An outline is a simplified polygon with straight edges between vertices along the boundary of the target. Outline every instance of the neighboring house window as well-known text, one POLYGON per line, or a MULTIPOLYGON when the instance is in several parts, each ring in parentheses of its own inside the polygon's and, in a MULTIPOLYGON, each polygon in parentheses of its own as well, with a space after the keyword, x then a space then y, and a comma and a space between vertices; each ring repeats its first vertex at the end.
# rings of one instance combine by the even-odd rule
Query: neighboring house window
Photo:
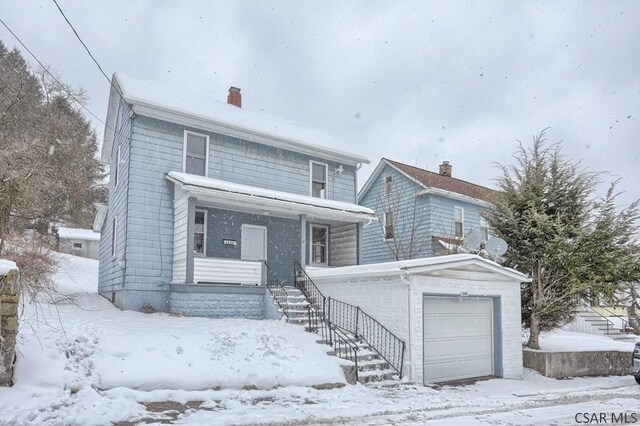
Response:
POLYGON ((485 219, 481 218, 480 221, 480 232, 481 238, 485 241, 489 240, 488 239, 488 227, 487 222, 485 219))
POLYGON ((204 255, 206 252, 206 210, 196 210, 195 213, 194 240, 194 253, 200 255, 204 255))
POLYGON ((460 207, 454 207, 455 234, 456 237, 463 237, 464 235, 464 209, 460 207))
POLYGON ((83 246, 82 243, 78 243, 77 242, 73 243, 73 248, 80 248, 80 250, 83 246))
POLYGON ((117 189, 119 181, 120 159, 121 161, 120 147, 118 147, 116 155, 115 167, 114 174, 114 188, 116 188, 117 189))
POLYGON ((312 239, 311 244, 311 264, 322 264, 326 265, 328 262, 328 228, 324 226, 311 226, 312 239))
POLYGON ((327 164, 319 163, 311 161, 310 163, 311 167, 311 196, 318 198, 327 198, 327 174, 328 168, 327 164))
POLYGON ((394 232, 393 211, 389 211, 384 213, 384 240, 393 240, 395 235, 394 232))
POLYGON ((207 174, 209 137, 208 136, 188 131, 185 131, 184 154, 184 172, 197 175, 206 176, 207 174))
POLYGON ((392 192, 392 188, 393 184, 392 176, 389 176, 385 177, 385 194, 388 195, 392 192))
POLYGON ((115 256, 116 252, 117 234, 117 216, 115 216, 112 220, 111 244, 111 256, 115 256))

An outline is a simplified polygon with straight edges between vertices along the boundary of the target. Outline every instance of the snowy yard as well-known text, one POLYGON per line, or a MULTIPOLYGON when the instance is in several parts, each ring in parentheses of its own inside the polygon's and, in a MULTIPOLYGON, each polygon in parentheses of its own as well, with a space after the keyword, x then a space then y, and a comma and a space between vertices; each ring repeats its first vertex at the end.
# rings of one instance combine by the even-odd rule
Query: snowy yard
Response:
MULTIPOLYGON (((53 306, 44 304, 27 307, 20 329, 18 360, 14 388, 0 388, 0 425, 61 425, 144 424, 171 421, 177 424, 296 424, 339 423, 364 424, 527 424, 572 423, 577 412, 640 412, 640 390, 632 376, 565 380, 547 379, 527 370, 523 381, 495 379, 466 386, 433 388, 405 384, 386 387, 352 386, 319 391, 308 385, 345 382, 337 358, 323 355, 326 348, 316 343, 314 337, 298 328, 278 321, 216 320, 119 311, 96 293, 97 261, 64 256, 66 260, 55 279, 61 292, 75 294, 76 302, 53 306), (241 389, 248 384, 258 389, 241 389)), ((580 335, 571 336, 565 332, 543 338, 543 346, 556 346, 580 340, 580 335)))

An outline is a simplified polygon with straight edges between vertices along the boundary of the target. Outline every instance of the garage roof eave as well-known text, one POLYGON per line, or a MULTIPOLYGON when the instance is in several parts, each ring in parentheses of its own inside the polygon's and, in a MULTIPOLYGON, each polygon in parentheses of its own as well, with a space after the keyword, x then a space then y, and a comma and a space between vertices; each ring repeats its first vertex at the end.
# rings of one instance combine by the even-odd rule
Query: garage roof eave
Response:
POLYGON ((494 262, 476 255, 468 254, 455 254, 450 255, 383 263, 334 268, 325 268, 307 271, 312 279, 333 278, 366 278, 392 276, 406 274, 414 275, 425 274, 441 270, 448 270, 471 271, 480 269, 503 276, 514 282, 531 282, 530 278, 523 274, 510 268, 506 268, 494 262))

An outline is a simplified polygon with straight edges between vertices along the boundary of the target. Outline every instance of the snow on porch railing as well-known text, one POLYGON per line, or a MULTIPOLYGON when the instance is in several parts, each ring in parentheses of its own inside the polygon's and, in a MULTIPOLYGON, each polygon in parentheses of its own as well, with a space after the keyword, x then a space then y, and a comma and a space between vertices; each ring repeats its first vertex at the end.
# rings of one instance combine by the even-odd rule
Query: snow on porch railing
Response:
POLYGON ((216 283, 241 284, 262 285, 262 262, 231 259, 210 258, 202 257, 194 257, 194 283, 216 283))

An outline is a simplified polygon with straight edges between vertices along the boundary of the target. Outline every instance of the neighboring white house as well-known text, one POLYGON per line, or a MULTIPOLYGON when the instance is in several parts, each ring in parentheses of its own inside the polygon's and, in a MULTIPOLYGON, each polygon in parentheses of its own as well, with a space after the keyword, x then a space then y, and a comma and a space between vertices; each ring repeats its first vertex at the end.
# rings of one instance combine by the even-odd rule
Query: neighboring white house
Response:
POLYGON ((329 269, 309 269, 308 273, 324 295, 358 306, 379 321, 406 343, 404 376, 416 383, 430 383, 475 378, 488 376, 521 379, 523 375, 521 329, 520 283, 530 281, 526 276, 478 256, 467 254, 451 255, 394 262, 329 269))
POLYGON ((99 259, 100 233, 93 230, 86 229, 59 227, 57 232, 59 240, 58 249, 59 252, 93 259, 99 259))

